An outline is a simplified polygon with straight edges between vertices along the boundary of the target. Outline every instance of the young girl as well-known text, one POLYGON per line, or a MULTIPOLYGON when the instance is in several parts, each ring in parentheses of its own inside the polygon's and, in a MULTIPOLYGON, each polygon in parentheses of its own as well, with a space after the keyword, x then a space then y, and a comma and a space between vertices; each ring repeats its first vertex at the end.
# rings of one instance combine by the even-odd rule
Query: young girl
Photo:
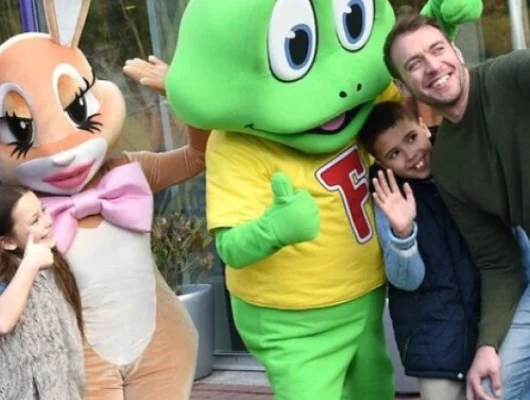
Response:
POLYGON ((83 328, 79 293, 73 276, 65 260, 55 248, 55 243, 52 233, 52 220, 34 193, 22 187, 5 185, 0 185, 0 400, 28 399, 51 400, 82 400, 83 390, 83 353, 82 344, 83 328))

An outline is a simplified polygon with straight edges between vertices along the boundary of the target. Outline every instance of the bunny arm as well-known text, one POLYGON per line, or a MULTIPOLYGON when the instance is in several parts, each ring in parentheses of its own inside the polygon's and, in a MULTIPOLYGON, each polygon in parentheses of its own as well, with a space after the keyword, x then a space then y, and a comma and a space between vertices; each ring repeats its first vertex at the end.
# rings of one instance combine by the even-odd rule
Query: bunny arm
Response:
POLYGON ((207 142, 210 132, 189 127, 187 127, 189 140, 188 145, 169 151, 160 153, 147 151, 131 152, 124 152, 122 156, 113 161, 113 166, 129 162, 138 162, 142 168, 153 192, 159 191, 192 178, 205 170, 205 152, 207 142))

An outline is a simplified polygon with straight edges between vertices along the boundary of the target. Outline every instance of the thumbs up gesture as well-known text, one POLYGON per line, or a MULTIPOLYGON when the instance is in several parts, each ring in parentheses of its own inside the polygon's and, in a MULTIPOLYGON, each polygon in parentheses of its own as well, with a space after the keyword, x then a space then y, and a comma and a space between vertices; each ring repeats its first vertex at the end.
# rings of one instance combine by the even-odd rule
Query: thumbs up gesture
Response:
POLYGON ((36 270, 48 268, 53 265, 54 259, 52 251, 50 247, 40 242, 35 240, 33 233, 30 232, 25 248, 24 253, 24 263, 30 266, 36 270))
POLYGON ((317 237, 320 226, 320 216, 317 204, 313 197, 305 190, 295 190, 288 176, 283 173, 275 173, 272 178, 271 186, 273 194, 273 203, 266 212, 265 216, 270 222, 273 232, 282 245, 286 245, 313 240, 317 237))

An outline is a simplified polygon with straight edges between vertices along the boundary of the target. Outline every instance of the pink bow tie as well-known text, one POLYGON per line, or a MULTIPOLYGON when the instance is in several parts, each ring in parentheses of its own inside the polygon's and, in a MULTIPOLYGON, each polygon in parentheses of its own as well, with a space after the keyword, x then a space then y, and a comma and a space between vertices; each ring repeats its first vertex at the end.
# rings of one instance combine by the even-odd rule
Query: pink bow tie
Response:
POLYGON ((152 192, 140 165, 136 162, 127 164, 113 169, 102 178, 97 187, 83 191, 70 197, 66 196, 46 197, 41 199, 54 221, 54 235, 59 250, 64 253, 68 250, 76 235, 78 227, 78 220, 91 215, 100 215, 106 220, 118 226, 131 230, 141 232, 150 232, 153 214, 153 201, 152 192))

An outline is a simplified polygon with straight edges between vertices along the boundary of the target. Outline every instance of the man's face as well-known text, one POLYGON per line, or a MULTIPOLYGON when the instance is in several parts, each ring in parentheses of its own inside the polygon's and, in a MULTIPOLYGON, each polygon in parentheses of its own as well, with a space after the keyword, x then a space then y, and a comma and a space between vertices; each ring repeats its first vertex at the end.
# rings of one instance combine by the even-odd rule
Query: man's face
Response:
POLYGON ((430 26, 425 26, 413 32, 402 36, 397 39, 392 47, 391 56, 400 76, 399 80, 403 83, 413 96, 425 103, 435 106, 450 106, 456 104, 461 97, 464 90, 465 78, 465 67, 459 54, 438 29, 430 26))

